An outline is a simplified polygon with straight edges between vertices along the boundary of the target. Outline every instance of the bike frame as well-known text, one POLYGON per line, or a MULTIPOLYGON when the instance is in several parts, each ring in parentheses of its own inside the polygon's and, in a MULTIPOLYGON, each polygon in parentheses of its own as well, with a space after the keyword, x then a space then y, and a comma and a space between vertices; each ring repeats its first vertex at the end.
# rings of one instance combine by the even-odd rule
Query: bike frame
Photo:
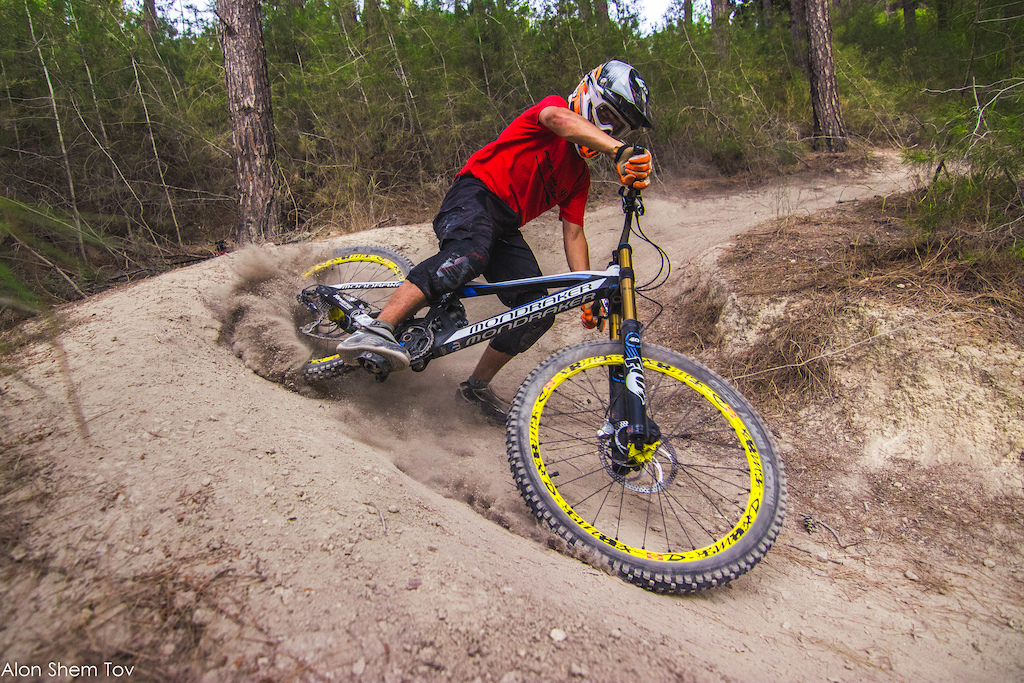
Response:
MULTIPOLYGON (((471 282, 430 307, 423 320, 433 331, 430 358, 437 358, 489 340, 501 333, 528 323, 605 299, 609 301, 609 338, 623 343, 623 365, 610 367, 610 422, 617 432, 624 429, 626 438, 618 440, 624 450, 627 439, 635 455, 660 440, 658 427, 647 419, 641 327, 637 319, 635 285, 630 238, 635 217, 644 213, 639 192, 631 189, 623 193, 624 227, 611 264, 605 271, 590 270, 491 283, 471 282), (534 301, 471 324, 466 319, 461 300, 539 288, 563 288, 534 301)), ((369 324, 371 319, 357 312, 358 304, 349 301, 341 290, 397 288, 401 281, 320 285, 316 290, 361 325, 369 324)))
MULTIPOLYGON (((472 324, 461 320, 445 329, 438 330, 432 348, 431 357, 440 357, 491 339, 498 334, 539 319, 555 315, 603 298, 614 298, 619 288, 619 265, 612 265, 604 271, 582 271, 491 283, 472 282, 430 307, 424 319, 429 320, 440 318, 445 308, 456 306, 463 299, 474 298, 540 288, 563 288, 554 293, 472 324)), ((337 285, 320 285, 321 290, 339 290, 397 288, 402 281, 345 283, 337 285)), ((354 307, 340 295, 328 295, 334 305, 350 315, 354 307)))

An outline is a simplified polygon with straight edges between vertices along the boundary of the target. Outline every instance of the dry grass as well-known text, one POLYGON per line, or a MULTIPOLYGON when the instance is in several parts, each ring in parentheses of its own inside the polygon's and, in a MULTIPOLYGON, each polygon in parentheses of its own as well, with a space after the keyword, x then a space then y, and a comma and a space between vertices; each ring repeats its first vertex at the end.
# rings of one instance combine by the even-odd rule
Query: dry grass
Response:
POLYGON ((829 325, 821 322, 834 320, 842 313, 843 303, 838 296, 820 296, 801 306, 799 311, 775 323, 755 346, 746 352, 727 358, 723 369, 742 392, 767 399, 773 404, 782 405, 793 395, 831 395, 836 388, 833 367, 834 335, 829 325))
POLYGON ((787 302, 784 313, 760 334, 756 346, 735 354, 721 348, 722 338, 717 326, 724 305, 707 288, 686 292, 668 313, 672 320, 666 333, 672 346, 688 352, 717 353, 716 364, 758 402, 782 405, 794 396, 828 396, 835 390, 833 367, 848 347, 871 341, 874 330, 864 329, 855 312, 875 300, 890 307, 919 310, 923 318, 952 312, 974 314, 992 337, 1024 341, 1024 263, 1010 252, 985 248, 985 235, 971 235, 965 228, 928 236, 908 227, 903 219, 915 198, 909 195, 898 200, 878 200, 854 207, 842 207, 810 217, 781 219, 740 237, 721 261, 732 291, 743 297, 766 297, 787 302))
POLYGON ((909 195, 897 199, 877 200, 851 208, 837 208, 811 217, 779 219, 763 229, 743 235, 723 262, 733 273, 737 292, 746 295, 831 292, 848 293, 851 297, 876 296, 892 303, 940 303, 962 311, 990 307, 1013 316, 1024 316, 1024 270, 1020 256, 999 246, 1004 242, 994 241, 990 233, 971 225, 952 226, 941 233, 925 233, 907 224, 912 200, 909 195))
MULTIPOLYGON (((670 346, 686 353, 698 353, 715 348, 721 341, 721 335, 718 326, 723 310, 722 302, 717 298, 709 286, 703 285, 695 289, 684 292, 678 299, 666 303, 663 311, 655 324, 661 339, 667 339, 670 346)), ((639 303, 639 316, 641 320, 652 320, 658 312, 658 307, 641 299, 639 303)))

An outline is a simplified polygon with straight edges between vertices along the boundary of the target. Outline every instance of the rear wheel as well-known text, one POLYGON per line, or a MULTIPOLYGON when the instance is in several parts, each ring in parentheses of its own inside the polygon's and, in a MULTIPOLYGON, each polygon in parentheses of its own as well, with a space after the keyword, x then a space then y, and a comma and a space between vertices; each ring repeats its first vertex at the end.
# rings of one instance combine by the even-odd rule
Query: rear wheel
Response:
MULTIPOLYGON (((314 283, 333 285, 361 283, 347 291, 364 302, 366 314, 376 316, 400 282, 404 280, 413 265, 410 260, 395 250, 374 246, 357 246, 338 250, 334 257, 313 266, 303 276, 314 283), (380 287, 366 286, 376 282, 383 283, 380 287)), ((352 329, 351 324, 337 308, 322 311, 314 320, 300 326, 300 330, 310 342, 313 348, 312 358, 304 365, 303 374, 308 380, 317 381, 339 376, 356 367, 344 363, 335 352, 338 343, 347 337, 352 329)))
POLYGON ((769 432, 750 404, 718 375, 676 352, 646 343, 643 348, 648 416, 660 427, 661 441, 645 455, 645 461, 628 468, 616 457, 615 428, 610 419, 610 371, 623 364, 621 342, 589 342, 560 351, 541 364, 523 383, 510 410, 507 432, 510 465, 519 490, 536 515, 573 546, 581 546, 600 556, 623 578, 650 591, 683 593, 722 585, 747 571, 765 556, 782 526, 787 496, 783 469, 769 432))

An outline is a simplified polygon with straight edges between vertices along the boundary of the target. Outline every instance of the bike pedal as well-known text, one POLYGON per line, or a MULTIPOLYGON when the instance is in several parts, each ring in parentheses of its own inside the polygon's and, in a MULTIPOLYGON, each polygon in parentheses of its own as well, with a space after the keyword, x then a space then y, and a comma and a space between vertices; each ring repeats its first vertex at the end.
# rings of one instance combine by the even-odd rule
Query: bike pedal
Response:
POLYGON ((392 367, 390 361, 378 354, 370 352, 364 352, 356 358, 357 363, 365 370, 373 375, 378 382, 384 382, 388 377, 392 371, 392 367))

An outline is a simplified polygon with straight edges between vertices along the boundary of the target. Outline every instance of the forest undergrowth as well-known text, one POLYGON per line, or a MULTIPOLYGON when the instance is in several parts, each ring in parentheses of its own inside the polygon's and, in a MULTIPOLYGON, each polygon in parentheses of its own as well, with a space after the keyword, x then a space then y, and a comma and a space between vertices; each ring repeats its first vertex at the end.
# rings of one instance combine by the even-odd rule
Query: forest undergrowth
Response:
MULTIPOLYGON (((734 3, 721 23, 687 13, 679 2, 654 31, 641 30, 636 12, 620 6, 606 18, 588 4, 495 5, 484 1, 463 6, 371 4, 361 11, 345 0, 266 6, 263 37, 274 112, 277 183, 283 230, 274 241, 292 242, 383 225, 428 221, 451 179, 472 152, 488 142, 521 110, 550 93, 568 96, 582 73, 612 57, 632 62, 648 80, 655 128, 638 139, 655 151, 656 174, 756 182, 801 166, 814 142, 804 20, 786 4, 734 3)), ((57 8, 41 2, 0 2, 0 20, 10 30, 0 52, 0 319, 4 328, 43 309, 232 249, 238 213, 218 24, 206 19, 151 15, 124 6, 71 0, 57 8)), ((917 197, 913 218, 923 234, 913 253, 924 251, 976 278, 977 269, 1018 266, 1024 255, 1021 220, 1024 93, 1022 1, 983 0, 969 7, 935 1, 898 14, 880 0, 845 0, 831 10, 837 84, 854 157, 872 146, 899 147, 912 162, 927 165, 935 182, 917 197)), ((611 179, 606 164, 593 165, 597 182, 611 179)))

